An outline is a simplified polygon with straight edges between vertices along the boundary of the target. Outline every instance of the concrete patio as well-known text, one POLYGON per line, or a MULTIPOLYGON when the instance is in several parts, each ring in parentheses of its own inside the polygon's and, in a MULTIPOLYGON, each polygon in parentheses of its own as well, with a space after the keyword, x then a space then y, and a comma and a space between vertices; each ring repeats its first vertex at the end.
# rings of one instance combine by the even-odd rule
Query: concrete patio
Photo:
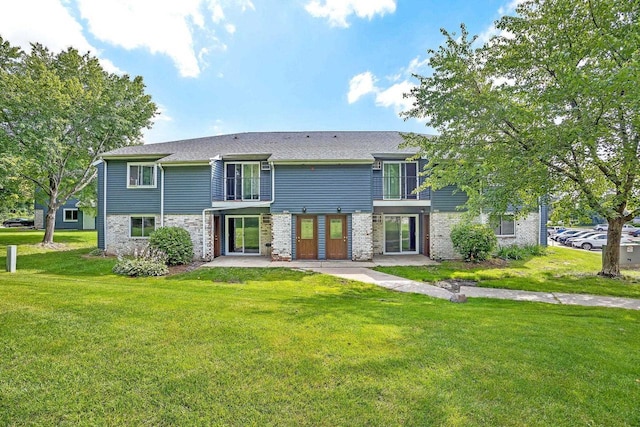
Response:
POLYGON ((247 268, 260 267, 311 268, 369 268, 379 266, 413 266, 436 265, 436 262, 423 255, 377 255, 370 261, 330 260, 308 260, 280 261, 273 261, 269 258, 261 256, 225 256, 219 257, 203 265, 203 267, 243 267, 247 268))

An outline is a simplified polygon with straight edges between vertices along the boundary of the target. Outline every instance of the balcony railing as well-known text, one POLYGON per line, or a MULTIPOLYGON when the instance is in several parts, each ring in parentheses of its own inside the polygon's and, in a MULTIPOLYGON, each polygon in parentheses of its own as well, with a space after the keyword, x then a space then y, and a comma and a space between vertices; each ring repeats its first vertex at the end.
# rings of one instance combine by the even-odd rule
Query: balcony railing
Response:
POLYGON ((244 200, 260 200, 260 182, 259 178, 238 178, 232 177, 226 179, 225 194, 225 199, 230 201, 233 200, 239 201, 244 200))
MULTIPOLYGON (((414 191, 417 187, 418 180, 416 176, 387 177, 378 178, 377 186, 382 187, 382 200, 415 200, 419 199, 419 194, 414 191)), ((379 195, 379 190, 373 193, 379 195)))

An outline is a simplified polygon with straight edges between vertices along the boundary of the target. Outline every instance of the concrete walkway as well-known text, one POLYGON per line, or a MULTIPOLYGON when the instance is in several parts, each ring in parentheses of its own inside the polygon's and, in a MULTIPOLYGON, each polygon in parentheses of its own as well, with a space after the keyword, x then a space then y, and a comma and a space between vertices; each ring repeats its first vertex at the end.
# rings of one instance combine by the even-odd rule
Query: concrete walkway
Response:
MULTIPOLYGON (((540 302, 554 304, 591 306, 640 310, 640 300, 636 299, 578 294, 554 293, 488 288, 468 286, 461 286, 459 293, 471 297, 502 299, 520 301, 540 302)), ((332 275, 337 277, 374 284, 385 288, 402 292, 418 293, 437 298, 448 300, 455 294, 445 289, 425 283, 413 281, 366 268, 330 268, 315 267, 307 269, 319 273, 332 275)))
MULTIPOLYGON (((274 262, 265 257, 243 256, 229 256, 217 258, 213 261, 202 265, 206 267, 275 267, 298 268, 338 277, 372 284, 392 290, 403 292, 409 292, 422 294, 437 298, 449 300, 455 294, 446 289, 426 283, 414 281, 369 269, 376 266, 413 265, 434 265, 438 263, 420 255, 418 256, 388 256, 376 257, 370 262, 336 261, 306 261, 274 262)), ((468 297, 489 298, 571 305, 604 307, 640 310, 640 299, 601 296, 578 294, 554 293, 488 288, 469 286, 461 286, 459 293, 468 297)))

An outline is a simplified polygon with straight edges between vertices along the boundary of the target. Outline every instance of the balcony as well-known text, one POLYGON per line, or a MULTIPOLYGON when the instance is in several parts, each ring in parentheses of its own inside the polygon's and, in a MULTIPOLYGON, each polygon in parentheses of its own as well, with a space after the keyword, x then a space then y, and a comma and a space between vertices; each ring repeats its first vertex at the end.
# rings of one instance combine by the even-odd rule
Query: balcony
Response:
POLYGON ((260 179, 257 177, 244 178, 234 177, 226 178, 225 189, 225 201, 260 201, 260 179))
POLYGON ((400 177, 396 176, 390 176, 386 177, 378 176, 374 176, 373 185, 373 193, 374 205, 378 206, 409 205, 429 206, 430 202, 430 190, 426 189, 418 192, 414 191, 418 188, 419 177, 414 175, 405 175, 400 177))

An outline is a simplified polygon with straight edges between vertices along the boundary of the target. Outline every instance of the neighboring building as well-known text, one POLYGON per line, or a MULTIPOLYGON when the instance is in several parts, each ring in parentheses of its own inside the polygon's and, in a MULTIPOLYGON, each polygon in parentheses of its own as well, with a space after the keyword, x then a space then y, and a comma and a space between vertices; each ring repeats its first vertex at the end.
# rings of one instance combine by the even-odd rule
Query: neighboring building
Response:
MULTIPOLYGON (((462 219, 462 213, 456 208, 466 202, 466 196, 452 187, 440 190, 413 192, 424 179, 419 176, 427 160, 407 161, 418 151, 411 147, 398 148, 403 141, 399 132, 273 132, 269 133, 244 133, 121 148, 104 154, 98 166, 98 246, 110 253, 126 253, 146 243, 147 236, 158 226, 178 226, 186 229, 193 238, 195 257, 209 259, 222 255, 264 255, 276 260, 309 259, 339 259, 368 260, 377 254, 422 254, 435 258, 456 258, 449 235, 451 226, 462 219)), ((541 240, 541 215, 534 211, 526 219, 515 221, 510 217, 505 217, 498 230, 501 244, 538 244, 541 240)))
MULTIPOLYGON (((82 209, 81 205, 77 199, 69 199, 64 205, 60 207, 56 213, 55 222, 55 230, 69 229, 82 230, 96 230, 96 219, 94 215, 82 209)), ((34 227, 37 229, 45 229, 45 220, 48 209, 46 205, 35 202, 34 211, 34 227)))

